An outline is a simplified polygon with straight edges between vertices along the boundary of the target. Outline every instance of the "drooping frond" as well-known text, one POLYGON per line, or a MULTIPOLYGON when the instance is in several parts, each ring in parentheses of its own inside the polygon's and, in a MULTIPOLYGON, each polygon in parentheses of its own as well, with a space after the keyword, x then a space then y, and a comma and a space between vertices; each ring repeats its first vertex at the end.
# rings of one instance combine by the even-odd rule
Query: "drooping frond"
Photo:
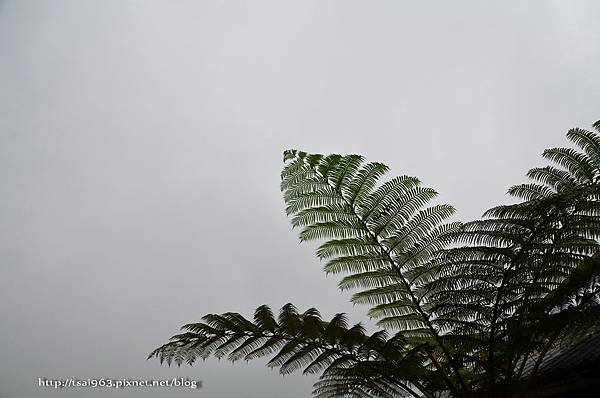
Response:
POLYGON ((161 362, 192 365, 199 359, 205 359, 211 356, 219 358, 226 357, 232 361, 269 357, 268 366, 279 368, 280 373, 285 374, 300 370, 306 373, 323 373, 323 377, 315 387, 316 395, 322 397, 334 392, 338 396, 353 396, 350 390, 366 389, 376 397, 394 397, 415 395, 412 389, 424 377, 423 366, 425 359, 417 352, 408 350, 399 338, 388 339, 387 332, 381 331, 368 335, 360 324, 349 326, 345 314, 338 314, 329 321, 322 320, 318 311, 312 307, 300 315, 293 305, 289 304, 282 307, 276 319, 269 307, 263 305, 256 310, 253 322, 236 313, 212 314, 204 316, 202 322, 183 325, 184 333, 173 336, 169 342, 150 353, 149 358, 156 357, 161 362), (333 386, 332 381, 335 375, 352 373, 354 377, 346 379, 343 385, 333 386))

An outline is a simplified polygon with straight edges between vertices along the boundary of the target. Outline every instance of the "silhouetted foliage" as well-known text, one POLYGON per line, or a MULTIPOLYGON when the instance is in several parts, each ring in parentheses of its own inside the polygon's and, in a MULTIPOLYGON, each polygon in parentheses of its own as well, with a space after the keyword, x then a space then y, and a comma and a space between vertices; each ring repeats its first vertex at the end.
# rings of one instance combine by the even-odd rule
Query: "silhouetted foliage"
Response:
MULTIPOLYGON (((535 384, 535 374, 545 354, 552 348, 571 343, 599 329, 600 260, 598 239, 600 232, 600 137, 592 131, 572 129, 566 135, 576 148, 549 148, 542 154, 552 165, 532 169, 526 174, 531 181, 508 189, 519 202, 489 209, 481 219, 463 224, 450 221, 455 209, 447 204, 431 204, 437 194, 432 188, 423 187, 416 177, 402 176, 381 182, 389 167, 377 162, 366 163, 360 155, 322 155, 293 150, 285 151, 281 187, 292 225, 300 229, 300 241, 317 239, 326 241, 316 251, 327 273, 343 275, 338 286, 343 290, 353 290, 352 302, 370 306, 368 313, 383 330, 368 335, 360 324, 350 327, 343 313, 326 322, 314 308, 300 314, 292 304, 284 305, 276 319, 267 305, 258 308, 252 321, 236 313, 204 316, 203 322, 183 326, 184 332, 150 354, 161 361, 193 364, 197 358, 229 356, 230 361, 270 356, 269 366, 278 367, 283 374, 299 369, 321 375, 313 390, 316 397, 470 397, 483 396, 500 397, 521 395, 535 384)), ((600 121, 593 128, 600 133, 600 121)))

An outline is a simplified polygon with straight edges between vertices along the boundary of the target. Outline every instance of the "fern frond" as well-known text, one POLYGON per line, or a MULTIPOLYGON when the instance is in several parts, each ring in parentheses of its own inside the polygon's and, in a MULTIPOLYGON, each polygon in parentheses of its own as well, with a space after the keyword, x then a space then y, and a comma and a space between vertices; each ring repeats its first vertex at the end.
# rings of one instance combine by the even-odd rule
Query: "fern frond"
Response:
POLYGON ((203 322, 189 324, 183 326, 184 333, 172 337, 170 342, 152 351, 148 358, 156 357, 163 363, 180 365, 184 363, 192 365, 198 358, 203 359, 213 356, 220 358, 226 356, 231 361, 256 359, 265 356, 272 356, 267 365, 279 368, 280 374, 286 374, 302 369, 307 373, 325 372, 321 382, 337 372, 350 369, 360 369, 369 373, 356 373, 353 378, 353 384, 368 385, 371 377, 379 378, 378 387, 395 391, 400 396, 408 396, 410 389, 407 384, 418 383, 423 374, 417 370, 423 359, 418 352, 412 352, 397 339, 388 339, 386 331, 380 331, 368 336, 364 327, 360 323, 349 328, 345 314, 338 314, 329 322, 322 320, 318 311, 314 307, 300 314, 292 304, 287 304, 281 308, 276 320, 269 306, 261 306, 256 309, 253 322, 236 313, 210 314, 203 317, 203 322), (381 363, 388 363, 387 368, 381 367, 381 363), (402 379, 395 378, 402 372, 402 379))

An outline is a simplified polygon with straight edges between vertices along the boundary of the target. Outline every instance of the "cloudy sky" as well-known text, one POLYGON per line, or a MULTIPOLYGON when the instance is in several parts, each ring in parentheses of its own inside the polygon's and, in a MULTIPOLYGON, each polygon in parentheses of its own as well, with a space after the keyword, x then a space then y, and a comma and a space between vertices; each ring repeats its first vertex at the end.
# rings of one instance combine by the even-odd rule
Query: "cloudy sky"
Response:
POLYGON ((336 290, 336 279, 324 275, 310 245, 300 245, 285 216, 278 186, 282 150, 292 147, 314 152, 360 153, 389 165, 393 174, 414 174, 459 209, 459 218, 466 220, 504 200, 507 187, 522 181, 525 170, 539 164, 543 148, 567 144, 563 134, 572 126, 588 127, 600 117, 600 3, 595 1, 429 2, 387 1, 27 1, 0 1, 0 398, 61 397, 186 397, 297 398, 309 396, 313 379, 297 376, 282 378, 259 363, 233 365, 212 360, 194 367, 168 368, 144 359, 148 352, 178 331, 178 327, 209 312, 238 311, 248 315, 261 303, 278 307, 291 301, 301 309, 316 305, 327 316, 345 310, 356 321, 364 321, 363 310, 347 304, 349 295, 336 290), (54 390, 37 386, 39 378, 159 378, 188 377, 204 381, 202 390, 54 390))

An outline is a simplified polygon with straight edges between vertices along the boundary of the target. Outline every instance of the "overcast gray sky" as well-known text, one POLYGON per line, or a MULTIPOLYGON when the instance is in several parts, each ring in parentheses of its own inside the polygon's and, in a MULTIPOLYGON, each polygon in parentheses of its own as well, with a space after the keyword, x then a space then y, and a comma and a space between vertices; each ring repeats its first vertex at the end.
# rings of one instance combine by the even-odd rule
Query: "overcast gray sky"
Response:
POLYGON ((0 398, 63 397, 172 397, 249 398, 308 397, 313 379, 296 376, 282 378, 259 363, 233 365, 213 359, 192 368, 170 369, 144 357, 178 330, 179 326, 210 312, 239 311, 249 316, 258 304, 316 306, 328 317, 338 311, 351 312, 354 321, 364 320, 362 308, 353 309, 346 294, 336 291, 336 279, 324 276, 312 245, 300 245, 285 216, 278 185, 282 150, 292 147, 315 152, 359 153, 390 165, 393 174, 412 174, 439 190, 442 199, 457 206, 461 220, 477 217, 487 208, 504 200, 507 187, 522 181, 525 170, 539 164, 543 148, 565 144, 564 133, 573 126, 588 127, 600 117, 600 3, 596 1, 414 1, 91 1, 0 1, 0 398), (38 378, 171 378, 177 376, 203 380, 202 390, 51 390, 38 387, 38 378))

